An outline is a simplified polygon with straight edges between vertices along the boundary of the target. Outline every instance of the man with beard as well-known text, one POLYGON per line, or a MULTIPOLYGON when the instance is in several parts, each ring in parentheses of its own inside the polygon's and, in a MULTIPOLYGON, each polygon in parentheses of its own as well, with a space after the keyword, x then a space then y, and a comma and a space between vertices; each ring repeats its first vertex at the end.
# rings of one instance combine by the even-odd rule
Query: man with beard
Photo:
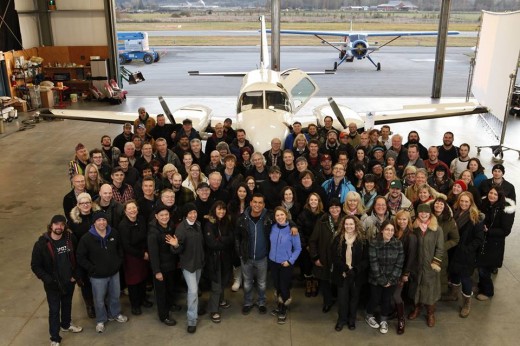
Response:
POLYGON ((448 165, 438 159, 439 154, 438 147, 434 146, 430 146, 428 150, 428 159, 424 160, 425 168, 427 169, 429 176, 433 175, 436 167, 441 166, 445 167, 448 177, 450 177, 450 170, 448 165))
POLYGON ((149 134, 152 129, 156 126, 156 121, 151 117, 149 115, 146 111, 145 107, 139 107, 138 110, 138 117, 134 122, 134 129, 138 128, 140 124, 144 125, 147 134, 149 134))
POLYGON ((469 153, 470 151, 470 147, 468 143, 464 143, 460 145, 458 152, 458 157, 453 160, 450 165, 450 170, 453 176, 453 180, 459 179, 462 172, 468 168, 468 163, 470 159, 469 153))
POLYGON ((74 175, 79 174, 85 175, 85 171, 86 167, 89 162, 89 153, 85 147, 82 143, 78 143, 75 149, 75 155, 74 159, 70 161, 68 165, 69 169, 69 177, 71 180, 74 175))
POLYGON ((117 162, 120 154, 121 154, 121 152, 118 147, 112 146, 112 144, 111 137, 107 135, 103 135, 101 139, 102 152, 103 156, 103 160, 111 167, 117 166, 117 162))
POLYGON ((324 154, 323 156, 322 154, 320 161, 321 167, 321 171, 320 171, 326 180, 332 178, 333 174, 332 165, 332 159, 330 155, 328 154, 324 154))
POLYGON ((420 142, 420 138, 418 132, 414 130, 413 130, 409 132, 408 137, 408 142, 403 145, 404 147, 409 148, 409 144, 415 144, 418 146, 419 152, 419 157, 423 160, 427 160, 428 158, 428 151, 420 142))
POLYGON ((211 137, 210 136, 207 140, 206 146, 205 148, 207 152, 210 152, 217 149, 216 148, 217 144, 221 142, 225 142, 226 138, 224 131, 224 128, 222 123, 217 123, 214 128, 214 132, 211 137))
POLYGON ((224 121, 224 129, 226 136, 226 141, 227 143, 231 143, 236 137, 236 133, 234 129, 232 127, 232 121, 230 118, 226 118, 224 121))
POLYGON ((341 131, 339 135, 339 147, 337 150, 336 154, 337 156, 339 151, 342 151, 347 153, 349 158, 351 158, 355 157, 356 150, 355 149, 348 141, 348 133, 344 131, 341 131))
POLYGON ((172 151, 180 158, 184 157, 184 153, 191 151, 190 150, 190 141, 188 136, 184 134, 179 136, 178 135, 177 143, 172 151))
POLYGON ((165 118, 165 114, 157 114, 157 122, 155 126, 149 133, 153 138, 155 140, 162 138, 166 139, 169 148, 173 147, 173 143, 176 136, 176 127, 180 127, 180 125, 176 126, 175 124, 166 124, 165 118))
POLYGON ((453 160, 457 158, 458 154, 458 147, 453 145, 454 138, 454 134, 449 131, 443 134, 443 144, 438 147, 439 154, 438 158, 447 165, 449 166, 453 160))
POLYGON ((176 200, 179 207, 181 207, 190 202, 194 202, 194 197, 193 192, 189 189, 183 186, 182 185, 183 180, 181 174, 179 173, 174 173, 172 183, 172 190, 174 191, 175 195, 175 200, 176 200))
POLYGON ((77 266, 75 256, 75 249, 77 241, 74 235, 66 227, 66 218, 62 215, 54 215, 47 227, 47 232, 40 236, 37 242, 34 244, 31 261, 31 268, 35 275, 43 282, 49 308, 49 327, 51 346, 56 346, 60 344, 61 340, 60 331, 67 332, 77 333, 81 332, 83 328, 72 324, 71 317, 72 301, 76 280, 79 276, 77 273, 77 266))
POLYGON ((123 132, 114 138, 114 146, 116 147, 122 152, 124 151, 124 147, 125 143, 133 141, 132 140, 133 135, 132 130, 132 124, 126 122, 123 126, 123 132))
POLYGON ((412 203, 402 192, 402 185, 401 181, 396 179, 391 182, 389 188, 389 192, 385 197, 387 200, 388 211, 390 212, 391 216, 395 216, 399 210, 405 210, 409 212, 412 219, 414 219, 415 215, 414 209, 412 203))
POLYGON ((324 143, 320 149, 320 153, 322 154, 326 154, 330 155, 333 159, 333 163, 336 159, 337 155, 337 151, 339 151, 340 142, 339 144, 338 141, 338 135, 336 131, 332 130, 327 133, 327 134, 325 143, 324 143))
POLYGON ((240 157, 240 153, 242 148, 247 147, 251 149, 251 152, 254 152, 254 147, 246 138, 246 134, 245 130, 239 128, 236 132, 236 137, 230 145, 229 144, 230 152, 233 154, 237 157, 240 157))

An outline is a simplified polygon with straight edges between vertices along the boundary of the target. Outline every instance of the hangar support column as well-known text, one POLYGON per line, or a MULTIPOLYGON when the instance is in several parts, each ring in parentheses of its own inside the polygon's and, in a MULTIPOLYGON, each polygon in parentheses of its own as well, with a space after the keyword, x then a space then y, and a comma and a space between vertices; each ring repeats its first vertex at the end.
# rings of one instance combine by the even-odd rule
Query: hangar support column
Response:
POLYGON ((442 87, 444 68, 444 64, 446 49, 448 28, 449 20, 449 16, 451 4, 451 0, 442 0, 441 10, 440 14, 439 25, 437 40, 436 57, 434 67, 434 75, 432 89, 432 93, 431 97, 435 99, 441 97, 442 87))

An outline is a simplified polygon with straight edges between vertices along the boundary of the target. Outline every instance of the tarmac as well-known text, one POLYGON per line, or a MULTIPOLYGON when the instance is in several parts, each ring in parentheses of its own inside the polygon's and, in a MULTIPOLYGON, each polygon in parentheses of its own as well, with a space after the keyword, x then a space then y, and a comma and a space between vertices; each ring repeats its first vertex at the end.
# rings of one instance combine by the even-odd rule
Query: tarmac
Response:
MULTIPOLYGON (((277 325, 275 318, 269 315, 261 315, 255 310, 248 316, 241 315, 242 292, 233 293, 227 289, 226 296, 232 306, 222 312, 222 321, 219 325, 211 322, 208 315, 200 317, 196 334, 187 334, 185 297, 181 296, 177 302, 184 305, 183 311, 174 314, 178 326, 168 327, 158 321, 156 308, 145 309, 142 316, 131 316, 128 297, 121 296, 123 312, 129 316, 129 321, 124 324, 109 322, 103 335, 95 333, 95 321, 87 318, 79 289, 75 292, 72 312, 74 323, 84 327, 83 332, 78 334, 63 333, 62 345, 254 345, 314 345, 326 343, 330 345, 360 344, 365 345, 405 345, 412 344, 433 345, 517 345, 520 333, 517 323, 520 303, 520 256, 520 220, 517 218, 510 236, 506 240, 504 265, 495 277, 495 296, 485 303, 472 299, 472 312, 466 320, 458 317, 459 303, 438 302, 436 315, 437 321, 435 328, 427 328, 424 315, 413 321, 407 321, 406 333, 400 337, 395 333, 396 321, 391 321, 389 333, 384 335, 369 327, 363 320, 363 310, 359 309, 356 331, 335 332, 336 306, 327 314, 322 313, 321 297, 305 298, 302 282, 295 280, 292 292, 293 300, 286 325, 277 325)), ((67 161, 73 158, 75 145, 81 141, 89 150, 99 146, 101 135, 108 134, 113 138, 122 131, 120 125, 67 120, 41 121, 32 128, 17 131, 23 127, 22 120, 29 118, 30 114, 21 114, 19 119, 5 125, 5 133, 0 136, 2 148, 0 163, 0 188, 2 198, 0 202, 0 243, 3 249, 0 253, 2 279, 0 283, 0 323, 3 327, 0 336, 0 345, 49 345, 48 309, 42 284, 30 270, 30 260, 33 244, 44 230, 52 215, 62 212, 62 198, 71 189, 67 177, 67 161)), ((488 148, 478 154, 475 145, 498 144, 496 140, 478 115, 466 116, 391 125, 392 131, 406 136, 411 129, 418 131, 425 146, 441 144, 444 131, 454 131, 456 145, 466 142, 471 145, 470 156, 479 156, 489 177, 495 159, 488 148)), ((405 90, 378 91, 384 83, 375 79, 363 79, 362 83, 371 85, 372 95, 351 95, 346 88, 337 88, 336 96, 356 110, 381 109, 394 105, 431 101, 426 92, 419 97, 405 90), (407 96, 395 97, 393 93, 407 96)), ((77 109, 95 109, 136 112, 139 106, 144 106, 152 113, 162 112, 156 96, 163 95, 174 102, 182 103, 182 97, 164 87, 157 89, 151 77, 142 87, 152 89, 148 96, 131 96, 120 106, 111 106, 105 103, 81 102, 70 106, 77 109)), ((506 151, 504 156, 505 178, 518 188, 520 181, 520 162, 517 152, 506 151)), ((520 119, 509 117, 506 135, 506 144, 520 149, 520 119)), ((190 90, 191 95, 204 95, 198 82, 192 85, 183 80, 184 88, 190 90)), ((274 308, 272 284, 268 284, 268 308, 274 308)), ((353 85, 346 71, 337 85, 353 85)), ((211 83, 214 90, 222 86, 216 81, 211 83)), ((460 98, 460 94, 446 93, 447 96, 460 98)), ((369 71, 375 75, 385 76, 383 72, 369 71)), ((207 300, 207 293, 203 293, 201 301, 207 300)), ((224 97, 234 93, 223 92, 224 97)))

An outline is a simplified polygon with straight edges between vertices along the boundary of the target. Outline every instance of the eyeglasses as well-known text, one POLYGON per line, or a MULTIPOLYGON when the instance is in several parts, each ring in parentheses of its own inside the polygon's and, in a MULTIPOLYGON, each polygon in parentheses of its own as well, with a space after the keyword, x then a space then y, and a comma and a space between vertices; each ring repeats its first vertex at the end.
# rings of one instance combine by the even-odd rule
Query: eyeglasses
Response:
POLYGON ((77 204, 84 206, 89 205, 92 203, 89 201, 85 202, 81 202, 77 204))
POLYGON ((126 160, 120 160, 119 163, 127 163, 130 161, 126 160))

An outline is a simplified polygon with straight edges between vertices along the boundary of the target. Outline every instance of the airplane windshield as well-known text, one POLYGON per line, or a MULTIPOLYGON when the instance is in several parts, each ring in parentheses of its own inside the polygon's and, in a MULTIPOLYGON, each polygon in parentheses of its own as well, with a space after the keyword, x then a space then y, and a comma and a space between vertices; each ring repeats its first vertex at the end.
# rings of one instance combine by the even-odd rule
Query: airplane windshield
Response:
POLYGON ((350 41, 353 42, 360 40, 366 41, 367 40, 367 36, 363 34, 354 34, 349 36, 350 41))
POLYGON ((290 111, 289 103, 287 95, 285 93, 276 91, 266 91, 266 96, 267 106, 268 108, 272 107, 272 108, 286 111, 290 111))
POLYGON ((242 95, 241 100, 241 111, 244 111, 252 109, 263 109, 263 92, 261 91, 254 91, 250 92, 247 92, 242 95))

